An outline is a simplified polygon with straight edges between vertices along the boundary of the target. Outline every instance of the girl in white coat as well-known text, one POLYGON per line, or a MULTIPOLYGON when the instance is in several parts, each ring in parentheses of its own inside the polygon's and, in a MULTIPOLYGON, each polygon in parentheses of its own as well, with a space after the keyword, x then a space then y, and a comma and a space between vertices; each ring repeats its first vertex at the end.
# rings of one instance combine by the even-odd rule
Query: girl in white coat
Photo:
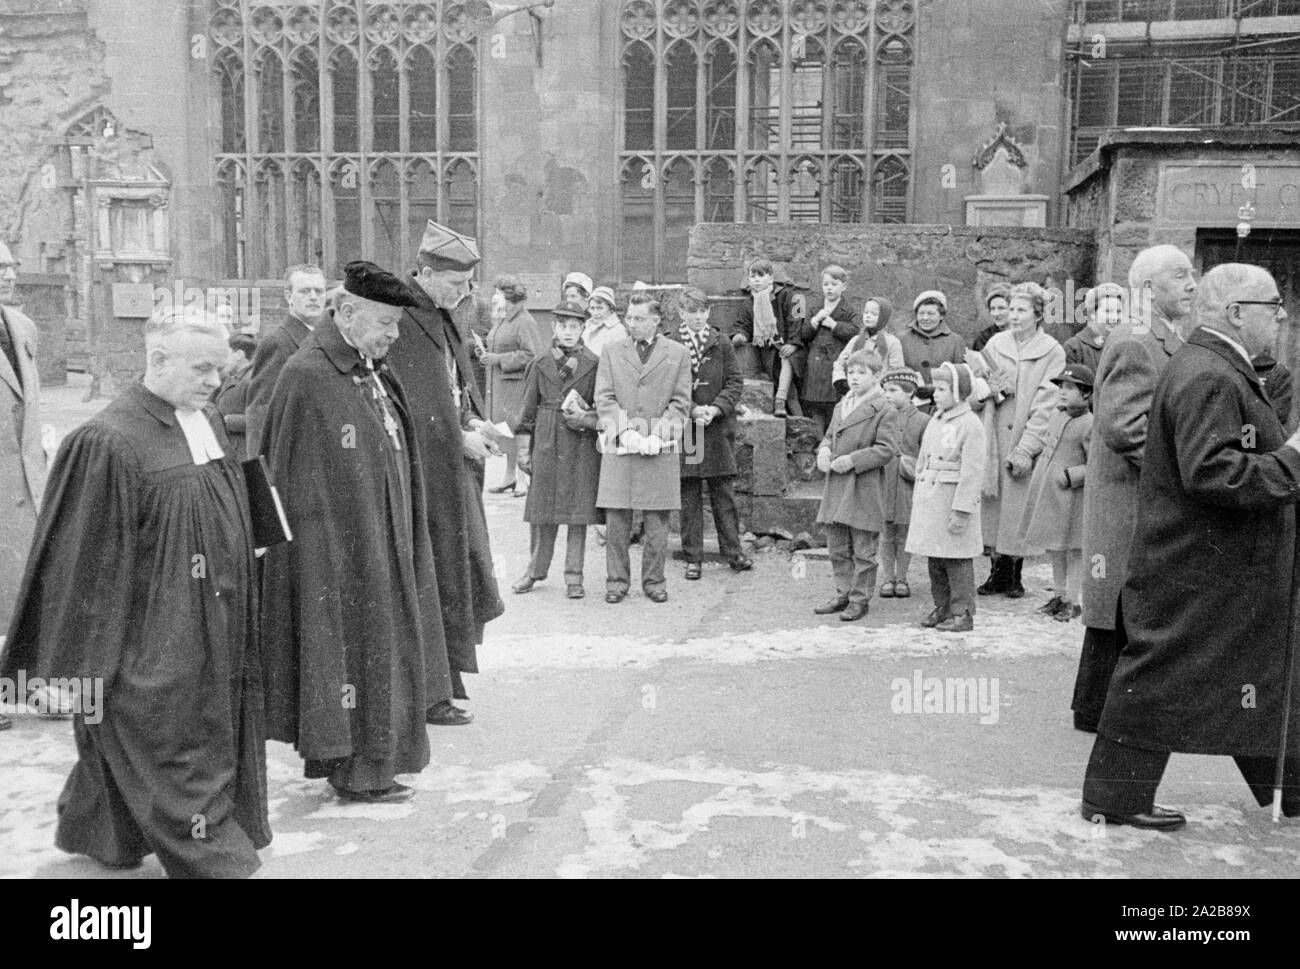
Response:
POLYGON ((937 412, 925 430, 917 459, 911 519, 906 547, 908 553, 927 556, 935 608, 921 625, 947 632, 971 631, 975 609, 974 559, 982 554, 980 503, 987 451, 983 422, 971 410, 969 402, 974 388, 974 377, 969 365, 944 362, 932 371, 937 412))

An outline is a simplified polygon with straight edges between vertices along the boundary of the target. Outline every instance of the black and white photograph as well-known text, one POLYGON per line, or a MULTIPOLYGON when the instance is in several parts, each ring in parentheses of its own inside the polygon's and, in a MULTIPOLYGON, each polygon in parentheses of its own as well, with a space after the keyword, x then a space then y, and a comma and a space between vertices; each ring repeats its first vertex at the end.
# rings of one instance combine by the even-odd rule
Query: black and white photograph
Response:
POLYGON ((87 900, 177 879, 1116 881, 1085 915, 1101 941, 1250 942, 1253 916, 1231 885, 1300 874, 1300 393, 1300 0, 0 0, 0 879, 65 882, 44 937, 85 941, 130 935, 87 900), (1161 879, 1167 890, 1122 889, 1132 879, 1161 879))

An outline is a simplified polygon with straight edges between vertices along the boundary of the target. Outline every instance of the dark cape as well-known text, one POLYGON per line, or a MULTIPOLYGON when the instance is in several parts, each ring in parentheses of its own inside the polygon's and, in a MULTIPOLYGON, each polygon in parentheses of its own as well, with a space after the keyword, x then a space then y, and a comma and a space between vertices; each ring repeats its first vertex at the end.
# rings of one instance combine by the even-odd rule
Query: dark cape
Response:
POLYGON ((429 748, 425 726, 425 708, 450 698, 451 688, 441 625, 436 571, 426 532, 424 481, 411 416, 400 381, 386 366, 377 366, 400 430, 399 451, 386 431, 367 366, 328 319, 315 329, 281 371, 265 420, 264 452, 282 498, 295 540, 268 550, 264 564, 262 630, 266 676, 268 734, 271 739, 293 743, 305 760, 335 762, 358 756, 372 762, 392 764, 392 773, 417 772, 429 762, 429 748))
POLYGON ((486 412, 463 336, 448 314, 437 306, 412 278, 409 287, 419 306, 407 309, 399 324, 401 336, 390 351, 389 362, 407 390, 427 484, 427 520, 437 568, 444 634, 452 671, 477 673, 477 646, 482 643, 485 624, 505 612, 494 571, 482 494, 484 465, 463 455, 462 431, 469 416, 482 418, 486 412), (458 409, 452 390, 446 355, 450 348, 461 382, 462 406, 458 409))
MULTIPOLYGON (((1203 328, 1171 357, 1156 388, 1144 451, 1136 531, 1120 602, 1129 641, 1114 671, 1098 731, 1107 738, 1143 749, 1189 753, 1269 756, 1278 752, 1283 713, 1284 673, 1288 628, 1296 530, 1295 504, 1300 500, 1300 453, 1282 446, 1287 437, 1253 369, 1236 349, 1203 328)), ((1300 751, 1300 691, 1293 693, 1289 753, 1300 751)))
POLYGON ((203 410, 228 457, 196 466, 172 407, 138 382, 66 438, 57 455, 0 667, 6 677, 99 677, 105 682, 103 720, 92 725, 79 713, 73 725, 80 757, 59 800, 58 847, 123 865, 155 852, 168 874, 177 877, 243 877, 259 867, 256 849, 269 844, 262 690, 251 526, 243 474, 214 407, 203 410), (195 818, 203 818, 206 838, 194 836, 195 818))

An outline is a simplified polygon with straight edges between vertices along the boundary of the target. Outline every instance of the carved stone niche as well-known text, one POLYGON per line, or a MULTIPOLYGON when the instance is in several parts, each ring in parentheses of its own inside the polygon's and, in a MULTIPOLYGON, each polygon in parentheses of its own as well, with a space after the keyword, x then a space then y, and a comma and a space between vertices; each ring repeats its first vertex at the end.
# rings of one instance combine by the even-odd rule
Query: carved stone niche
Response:
POLYGON ((973 166, 978 172, 981 194, 966 197, 966 224, 972 226, 1002 226, 1041 227, 1046 225, 1047 196, 1024 194, 1025 171, 1029 165, 1020 146, 1007 132, 1005 123, 1000 123, 996 135, 974 157, 973 166))
POLYGON ((101 269, 117 269, 135 283, 149 271, 166 272, 170 267, 169 216, 170 180, 149 160, 153 142, 146 134, 121 127, 109 113, 101 109, 93 121, 93 142, 89 147, 86 185, 94 201, 94 260, 101 269))

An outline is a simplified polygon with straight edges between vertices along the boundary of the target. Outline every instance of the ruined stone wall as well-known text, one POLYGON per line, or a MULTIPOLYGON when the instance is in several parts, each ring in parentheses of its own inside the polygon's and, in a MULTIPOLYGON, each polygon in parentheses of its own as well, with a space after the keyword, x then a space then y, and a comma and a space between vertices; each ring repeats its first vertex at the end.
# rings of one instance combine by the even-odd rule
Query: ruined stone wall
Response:
POLYGON ((700 224, 692 230, 688 266, 689 281, 710 293, 722 293, 742 285, 745 260, 761 254, 775 262, 777 278, 817 291, 822 267, 835 262, 849 271, 849 298, 857 302, 869 295, 884 295, 897 307, 893 328, 906 327, 913 299, 924 289, 944 290, 949 302, 948 324, 957 332, 969 338, 988 323, 983 310, 983 296, 994 282, 1032 281, 1063 287, 1069 279, 1079 288, 1093 283, 1095 248, 1090 232, 1073 229, 973 228, 942 225, 845 225, 784 223, 759 225, 700 224))
MULTIPOLYGON (((21 217, 32 185, 39 184, 32 176, 49 157, 51 144, 63 135, 67 126, 100 103, 110 86, 104 70, 104 46, 89 26, 86 0, 0 0, 0 226, 11 240, 22 237, 21 217)), ((23 267, 39 272, 37 264, 23 267)))

